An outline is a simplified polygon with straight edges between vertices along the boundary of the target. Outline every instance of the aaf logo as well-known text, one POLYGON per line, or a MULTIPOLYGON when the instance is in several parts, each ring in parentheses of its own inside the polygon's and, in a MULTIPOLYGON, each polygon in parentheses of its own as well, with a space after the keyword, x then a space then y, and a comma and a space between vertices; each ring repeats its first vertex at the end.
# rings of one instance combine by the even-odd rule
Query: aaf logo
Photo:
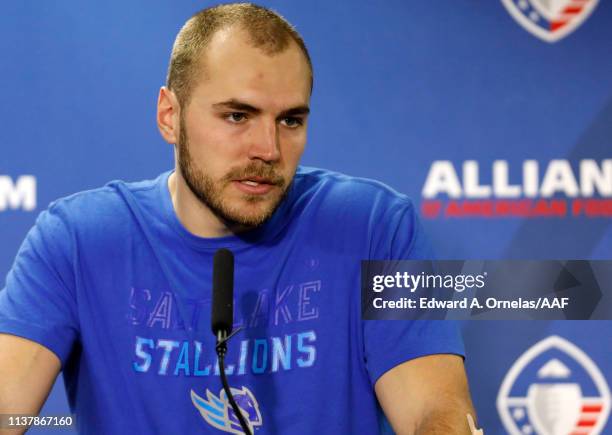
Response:
POLYGON ((517 22, 532 34, 549 43, 553 43, 568 35, 579 27, 593 11, 599 0, 502 0, 503 4, 517 22))
POLYGON ((512 172, 508 160, 495 160, 490 167, 481 172, 481 162, 474 160, 460 161, 461 169, 457 170, 452 161, 442 160, 433 161, 422 189, 421 213, 426 219, 441 218, 468 218, 472 217, 493 218, 507 217, 536 218, 548 217, 552 218, 585 216, 589 218, 612 218, 612 159, 597 161, 593 159, 583 159, 575 161, 564 159, 558 159, 542 162, 532 159, 522 160, 522 165, 512 172))
MULTIPOLYGON (((244 434, 238 419, 229 403, 226 393, 222 388, 218 397, 207 389, 206 392, 207 399, 202 398, 191 389, 191 398, 194 405, 199 411, 206 422, 212 426, 225 432, 236 434, 244 434)), ((249 426, 250 432, 253 433, 254 427, 262 425, 262 417, 259 408, 259 404, 250 390, 243 386, 242 389, 230 388, 233 396, 237 404, 249 426)))
POLYGON ((0 175, 0 212, 10 209, 16 210, 21 209, 25 211, 31 211, 35 209, 37 200, 36 189, 36 177, 29 175, 20 176, 14 183, 11 177, 4 175, 0 175))
POLYGON ((506 429, 511 435, 527 435, 531 434, 548 435, 596 435, 601 433, 608 419, 610 408, 610 391, 602 373, 588 355, 572 343, 558 336, 550 336, 531 347, 516 361, 507 374, 502 384, 497 400, 497 408, 506 429))

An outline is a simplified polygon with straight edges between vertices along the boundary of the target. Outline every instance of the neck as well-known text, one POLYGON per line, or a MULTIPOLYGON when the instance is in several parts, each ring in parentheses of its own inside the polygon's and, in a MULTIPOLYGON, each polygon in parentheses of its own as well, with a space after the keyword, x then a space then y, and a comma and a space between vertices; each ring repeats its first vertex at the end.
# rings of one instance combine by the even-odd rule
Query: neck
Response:
POLYGON ((197 236, 207 238, 215 238, 228 236, 240 231, 240 228, 235 228, 227 224, 216 216, 211 210, 196 197, 187 185, 179 170, 175 170, 168 179, 168 186, 174 210, 181 224, 191 233, 197 236))

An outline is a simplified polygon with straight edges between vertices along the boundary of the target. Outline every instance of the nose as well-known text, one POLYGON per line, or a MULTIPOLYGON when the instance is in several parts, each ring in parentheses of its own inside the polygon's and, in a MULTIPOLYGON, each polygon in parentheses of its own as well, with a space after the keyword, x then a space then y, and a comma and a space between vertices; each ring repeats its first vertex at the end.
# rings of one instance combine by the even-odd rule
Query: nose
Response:
POLYGON ((280 158, 280 153, 279 134, 278 127, 275 121, 263 121, 253 128, 257 131, 253 132, 249 146, 249 159, 258 159, 268 163, 278 161, 280 158))

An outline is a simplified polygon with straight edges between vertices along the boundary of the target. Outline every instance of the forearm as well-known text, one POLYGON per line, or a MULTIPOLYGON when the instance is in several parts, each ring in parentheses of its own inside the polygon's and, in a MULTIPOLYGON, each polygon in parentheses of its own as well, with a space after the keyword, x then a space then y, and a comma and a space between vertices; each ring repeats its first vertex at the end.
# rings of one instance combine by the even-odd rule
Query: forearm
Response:
POLYGON ((375 387, 378 399, 395 432, 399 435, 441 434, 448 435, 468 435, 472 433, 466 415, 471 414, 475 419, 475 414, 470 395, 462 359, 452 355, 433 355, 412 360, 395 367, 380 378, 375 387))
POLYGON ((431 412, 417 419, 419 421, 401 421, 395 420, 395 424, 392 424, 394 431, 397 435, 471 435, 471 430, 468 423, 467 414, 469 414, 476 420, 476 416, 471 403, 461 402, 455 400, 454 403, 450 402, 446 405, 442 406, 439 410, 431 412))
POLYGON ((461 408, 456 408, 446 411, 432 413, 421 420, 416 429, 413 435, 470 435, 471 431, 468 424, 467 415, 468 413, 475 417, 473 409, 465 406, 461 408))
MULTIPOLYGON (((0 333, 0 414, 10 415, 15 414, 38 414, 53 384, 61 366, 59 359, 50 351, 37 343, 16 336, 0 333)), ((0 435, 23 433, 25 429, 14 430, 0 427, 0 435)))

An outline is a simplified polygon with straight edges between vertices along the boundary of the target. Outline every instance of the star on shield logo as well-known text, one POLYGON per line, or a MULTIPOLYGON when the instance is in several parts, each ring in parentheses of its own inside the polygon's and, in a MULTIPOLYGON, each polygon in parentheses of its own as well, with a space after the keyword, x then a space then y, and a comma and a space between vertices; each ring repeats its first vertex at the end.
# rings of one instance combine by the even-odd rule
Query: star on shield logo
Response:
POLYGON ((506 429, 511 435, 566 435, 570 434, 595 435, 602 433, 610 414, 610 390, 600 370, 586 353, 567 340, 558 336, 550 336, 534 345, 518 358, 509 371, 502 383, 497 400, 497 408, 506 429))
POLYGON ((595 8, 599 0, 502 0, 502 2, 514 19, 524 28, 532 34, 549 43, 553 43, 568 35, 575 30, 585 21, 595 8))

